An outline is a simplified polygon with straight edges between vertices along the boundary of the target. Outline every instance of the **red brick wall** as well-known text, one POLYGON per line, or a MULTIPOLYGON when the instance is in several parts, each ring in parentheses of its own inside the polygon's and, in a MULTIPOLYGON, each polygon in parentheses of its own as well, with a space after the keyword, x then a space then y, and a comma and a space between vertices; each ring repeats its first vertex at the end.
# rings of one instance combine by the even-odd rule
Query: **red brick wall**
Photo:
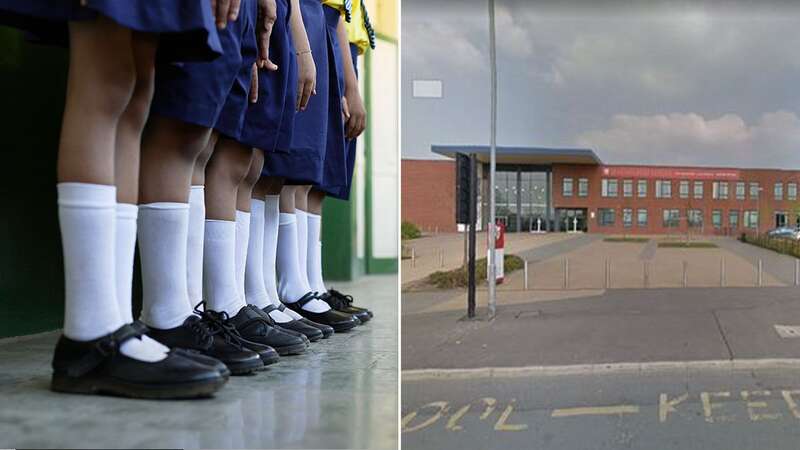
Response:
POLYGON ((403 221, 412 222, 424 230, 438 230, 444 232, 457 231, 455 220, 455 163, 451 160, 405 160, 401 161, 401 178, 402 186, 401 209, 401 217, 403 221))

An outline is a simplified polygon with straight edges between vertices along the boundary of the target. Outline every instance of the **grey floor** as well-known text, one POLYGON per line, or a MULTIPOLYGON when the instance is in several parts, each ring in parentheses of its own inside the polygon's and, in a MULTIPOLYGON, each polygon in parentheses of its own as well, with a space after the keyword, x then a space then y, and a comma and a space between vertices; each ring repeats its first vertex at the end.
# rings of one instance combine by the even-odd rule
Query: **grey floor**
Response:
POLYGON ((336 285, 337 289, 352 293, 360 304, 376 312, 373 320, 349 333, 339 334, 314 344, 305 355, 283 358, 280 363, 254 376, 232 378, 214 399, 186 401, 149 401, 62 394, 49 392, 50 360, 57 332, 16 341, 0 341, 0 447, 13 448, 351 448, 390 449, 397 448, 398 400, 397 276, 370 276, 352 283, 336 285))

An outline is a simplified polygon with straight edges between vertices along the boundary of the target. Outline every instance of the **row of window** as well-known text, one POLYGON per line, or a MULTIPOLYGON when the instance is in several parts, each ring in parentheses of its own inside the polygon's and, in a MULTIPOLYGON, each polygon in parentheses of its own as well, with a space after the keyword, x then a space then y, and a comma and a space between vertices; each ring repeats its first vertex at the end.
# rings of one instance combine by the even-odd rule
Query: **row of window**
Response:
MULTIPOLYGON (((704 181, 696 181, 680 180, 678 184, 678 197, 684 199, 691 197, 695 199, 702 199, 704 195, 704 181)), ((761 190, 759 182, 741 182, 733 182, 735 191, 734 195, 737 200, 745 200, 749 186, 749 198, 753 200, 757 199, 761 190)), ((619 197, 619 180, 603 178, 601 182, 601 197, 619 197)), ((672 198, 673 180, 655 180, 654 186, 655 190, 655 198, 672 198)), ((729 182, 721 181, 712 181, 711 186, 713 199, 725 200, 729 199, 729 182)), ((575 193, 574 178, 565 177, 562 183, 562 196, 571 198, 575 193)), ((625 178, 622 182, 622 197, 634 197, 634 180, 625 178)), ((786 199, 792 201, 797 200, 798 194, 798 184, 794 182, 785 183, 786 191, 786 199)), ((577 185, 577 197, 588 197, 589 183, 587 178, 579 178, 577 185)), ((636 180, 636 197, 645 198, 648 194, 648 180, 636 180)), ((784 182, 774 183, 773 195, 775 200, 784 200, 784 182)))
MULTIPOLYGON (((744 228, 758 228, 758 212, 754 210, 728 210, 728 227, 735 229, 739 228, 741 212, 744 228)), ((666 228, 676 228, 680 226, 681 217, 679 209, 662 209, 662 226, 666 228)), ((616 210, 612 208, 599 208, 597 214, 598 226, 614 226, 616 221, 616 210)), ((687 209, 685 217, 689 227, 703 227, 704 217, 702 209, 687 209)), ((648 209, 635 209, 635 225, 639 227, 646 227, 648 223, 648 209)), ((634 208, 622 208, 622 223, 624 227, 634 227, 634 208)), ((723 210, 717 209, 712 210, 711 220, 713 227, 719 229, 723 227, 723 210)))

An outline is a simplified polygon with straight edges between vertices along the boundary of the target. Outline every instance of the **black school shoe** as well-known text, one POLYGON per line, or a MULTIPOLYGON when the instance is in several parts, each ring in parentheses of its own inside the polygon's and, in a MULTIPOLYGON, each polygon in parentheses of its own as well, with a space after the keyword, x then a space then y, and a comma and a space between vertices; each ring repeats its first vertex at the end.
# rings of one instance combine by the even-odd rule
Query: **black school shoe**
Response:
POLYGON ((314 292, 310 292, 294 303, 288 303, 285 305, 305 318, 317 323, 327 325, 333 328, 337 332, 342 332, 350 330, 359 324, 360 322, 356 317, 350 314, 340 312, 333 309, 320 313, 316 313, 308 311, 302 308, 306 304, 311 301, 318 298, 314 292))
POLYGON ((260 309, 252 305, 246 305, 236 315, 226 320, 226 325, 234 327, 246 341, 269 346, 275 349, 280 356, 303 354, 308 346, 306 338, 305 339, 274 326, 274 321, 260 309))
MULTIPOLYGON (((299 320, 291 320, 293 321, 277 324, 283 329, 290 330, 301 333, 304 336, 311 342, 315 342, 323 338, 324 334, 321 329, 308 325, 299 320)), ((267 315, 271 312, 280 309, 276 306, 271 304, 261 310, 267 315)), ((333 332, 332 328, 330 332, 333 332)))
POLYGON ((354 315, 363 323, 369 321, 373 316, 372 312, 365 308, 358 307, 353 305, 353 297, 350 295, 346 295, 331 288, 327 293, 320 295, 319 298, 329 304, 334 309, 341 312, 354 315))
POLYGON ((223 328, 225 332, 236 336, 241 342, 244 348, 248 349, 257 353, 262 361, 264 367, 277 363, 280 358, 278 351, 274 348, 267 344, 253 341, 241 335, 235 326, 231 324, 229 315, 225 311, 220 312, 209 310, 202 311, 202 316, 213 323, 217 326, 223 328))
MULTIPOLYGON (((326 339, 333 335, 335 331, 331 326, 318 323, 312 321, 302 316, 298 321, 306 325, 319 329, 323 334, 323 339, 326 339)), ((282 303, 278 306, 278 310, 282 312, 286 311, 286 305, 282 303)))
POLYGON ((264 364, 257 353, 244 347, 242 340, 210 319, 203 320, 203 316, 194 315, 187 318, 182 325, 169 329, 162 329, 150 328, 147 334, 158 341, 173 349, 182 349, 200 356, 217 360, 234 375, 246 375, 263 368, 264 364))
POLYGON ((62 335, 57 344, 52 365, 54 371, 50 388, 57 392, 88 394, 102 394, 136 398, 157 399, 182 399, 208 397, 214 395, 227 381, 215 368, 201 364, 179 353, 169 352, 164 360, 153 362, 145 362, 125 356, 119 350, 120 345, 128 340, 142 338, 141 330, 137 327, 127 324, 112 333, 91 341, 82 342, 72 340, 62 335))

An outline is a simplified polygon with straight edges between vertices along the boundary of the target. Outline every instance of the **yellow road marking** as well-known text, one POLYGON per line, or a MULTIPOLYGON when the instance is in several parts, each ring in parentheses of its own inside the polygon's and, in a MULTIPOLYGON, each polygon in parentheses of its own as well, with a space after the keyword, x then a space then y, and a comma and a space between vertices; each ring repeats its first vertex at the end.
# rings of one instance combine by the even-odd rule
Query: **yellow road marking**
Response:
POLYGON ((551 417, 555 418, 562 417, 567 417, 589 415, 610 415, 633 414, 639 414, 639 406, 633 405, 619 405, 617 406, 589 407, 562 408, 553 410, 551 417))
POLYGON ((511 401, 498 419, 494 427, 494 430, 499 431, 522 431, 527 430, 528 427, 527 424, 507 424, 506 422, 513 411, 513 406, 512 406, 516 399, 512 399, 511 401))
POLYGON ((677 411, 675 407, 679 404, 683 402, 688 399, 688 392, 682 395, 671 400, 669 400, 667 394, 661 393, 659 399, 659 422, 663 424, 666 420, 669 413, 677 411))
POLYGON ((758 391, 746 391, 742 390, 741 395, 742 399, 745 400, 749 416, 751 421, 770 420, 775 420, 780 418, 782 414, 775 412, 773 413, 759 412, 757 411, 767 408, 768 406, 766 401, 751 401, 751 396, 768 397, 772 395, 770 391, 766 390, 758 391))

